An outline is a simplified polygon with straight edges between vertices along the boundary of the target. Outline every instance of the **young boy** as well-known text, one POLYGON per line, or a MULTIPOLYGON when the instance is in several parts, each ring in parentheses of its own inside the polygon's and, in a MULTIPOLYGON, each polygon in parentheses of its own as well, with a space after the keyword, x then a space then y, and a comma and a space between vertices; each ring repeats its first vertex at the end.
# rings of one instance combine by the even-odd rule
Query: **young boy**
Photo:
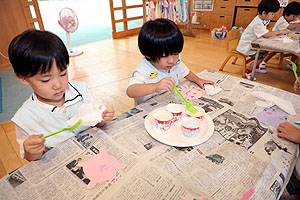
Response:
POLYGON ((204 84, 215 84, 211 81, 200 79, 183 64, 179 55, 183 48, 184 41, 182 33, 173 21, 166 19, 157 19, 155 20, 146 22, 142 27, 139 33, 138 40, 138 44, 140 51, 144 57, 134 71, 128 85, 127 91, 127 95, 132 98, 135 98, 135 103, 138 104, 166 91, 173 91, 173 86, 180 84, 181 78, 185 77, 186 79, 196 83, 202 88, 204 88, 204 84))
MULTIPOLYGON (((277 31, 270 31, 266 28, 272 18, 274 17, 274 13, 278 11, 280 7, 279 1, 275 0, 262 0, 258 6, 258 14, 247 27, 243 33, 239 42, 237 49, 237 51, 243 54, 252 57, 254 60, 256 55, 256 50, 251 50, 250 46, 251 42, 261 37, 265 37, 266 38, 281 34, 285 34, 290 31, 286 29, 277 31)), ((266 73, 265 65, 260 65, 264 57, 268 53, 265 51, 260 51, 258 61, 256 65, 260 67, 255 72, 262 73, 266 73)), ((246 71, 246 76, 249 80, 253 66, 253 61, 248 67, 246 71)))
MULTIPOLYGON (((52 33, 46 31, 32 30, 27 30, 16 37, 12 40, 9 46, 9 58, 14 70, 17 79, 26 86, 31 86, 34 92, 31 96, 16 113, 12 119, 16 126, 16 132, 17 140, 20 145, 20 154, 30 161, 39 159, 46 147, 49 148, 74 136, 78 133, 88 128, 87 126, 80 126, 74 131, 66 131, 45 139, 41 137, 69 126, 66 121, 74 116, 81 105, 92 103, 97 104, 93 96, 91 96, 85 83, 73 81, 68 82, 68 72, 69 56, 66 48, 60 38, 52 33)), ((114 112, 113 108, 109 106, 103 114, 103 120, 97 125, 100 126, 109 121, 113 118, 114 112)))
POLYGON ((272 30, 274 31, 286 29, 290 29, 291 30, 295 28, 300 26, 300 23, 295 21, 298 15, 300 15, 300 3, 295 1, 294 1, 290 3, 284 8, 283 14, 284 15, 280 17, 275 24, 272 30))
MULTIPOLYGON (((283 15, 278 19, 273 28, 272 31, 276 31, 286 29, 292 30, 298 27, 300 27, 300 22, 295 22, 296 18, 300 15, 300 3, 295 1, 294 1, 290 3, 284 8, 283 15)), ((298 56, 293 55, 292 56, 291 60, 294 62, 296 61, 297 57, 298 56)), ((292 70, 292 64, 288 62, 287 67, 288 69, 292 70)))
MULTIPOLYGON (((295 143, 300 144, 300 123, 294 123, 284 122, 286 123, 281 123, 277 129, 278 131, 278 136, 286 139, 295 143)), ((298 160, 297 161, 292 175, 286 187, 287 190, 290 195, 296 195, 300 196, 300 156, 298 156, 298 160)), ((297 79, 294 84, 294 91, 299 94, 300 94, 300 87, 297 81, 297 79)))

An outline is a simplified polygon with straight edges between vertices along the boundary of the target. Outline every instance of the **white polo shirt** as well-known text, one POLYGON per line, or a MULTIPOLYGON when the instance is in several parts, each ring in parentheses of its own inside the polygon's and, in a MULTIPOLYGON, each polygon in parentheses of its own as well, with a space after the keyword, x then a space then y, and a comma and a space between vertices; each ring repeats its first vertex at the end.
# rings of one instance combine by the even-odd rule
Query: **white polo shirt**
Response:
MULTIPOLYGON (((128 87, 135 84, 143 84, 156 83, 163 79, 163 78, 172 77, 175 81, 176 85, 180 84, 180 80, 188 75, 190 71, 185 64, 181 62, 181 56, 171 70, 167 71, 160 69, 156 67, 149 61, 144 57, 138 65, 132 74, 132 76, 129 81, 128 87)), ((164 93, 166 91, 160 91, 162 92, 150 94, 146 96, 138 98, 135 98, 135 103, 136 105, 142 103, 151 98, 157 95, 164 93)))
MULTIPOLYGON (((16 131, 17 141, 20 146, 20 153, 23 158, 24 156, 24 149, 23 144, 26 139, 31 135, 36 134, 42 134, 46 135, 59 130, 63 128, 68 127, 67 121, 74 116, 80 106, 84 103, 91 103, 99 105, 98 101, 95 98, 89 91, 85 83, 74 81, 70 81, 68 87, 65 93, 65 102, 63 106, 59 107, 47 104, 44 103, 38 100, 37 96, 33 93, 30 98, 26 101, 24 103, 11 120, 16 124, 16 131)), ((64 141, 89 128, 88 126, 79 126, 76 130, 72 131, 66 131, 48 138, 46 139, 45 146, 48 148, 54 147, 55 145, 64 141)))
POLYGON ((276 31, 286 29, 289 25, 289 24, 283 16, 281 16, 277 21, 274 26, 272 30, 272 31, 276 31))
POLYGON ((255 50, 251 50, 251 42, 259 38, 270 31, 267 29, 267 25, 268 25, 270 21, 261 20, 258 14, 251 22, 247 27, 243 33, 240 40, 236 50, 241 53, 245 55, 252 55, 256 53, 256 51, 255 50))

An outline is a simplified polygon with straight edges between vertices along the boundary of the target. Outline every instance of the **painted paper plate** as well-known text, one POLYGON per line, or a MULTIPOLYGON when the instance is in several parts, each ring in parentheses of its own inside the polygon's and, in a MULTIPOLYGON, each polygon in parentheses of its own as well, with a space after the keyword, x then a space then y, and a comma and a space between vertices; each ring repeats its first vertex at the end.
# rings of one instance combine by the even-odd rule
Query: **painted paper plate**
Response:
MULTIPOLYGON (((205 142, 206 141, 211 137, 214 131, 214 126, 213 122, 211 118, 208 114, 205 114, 203 121, 201 123, 200 130, 197 135, 197 136, 193 138, 189 138, 184 136, 181 128, 181 123, 180 121, 172 124, 170 128, 166 131, 162 131, 157 128, 156 127, 154 117, 153 118, 154 113, 160 110, 166 110, 166 108, 165 107, 161 107, 156 109, 149 113, 145 119, 145 120, 144 124, 147 131, 153 138, 162 143, 173 146, 180 147, 186 147, 198 145, 205 142)), ((184 112, 182 118, 186 116, 184 112)))

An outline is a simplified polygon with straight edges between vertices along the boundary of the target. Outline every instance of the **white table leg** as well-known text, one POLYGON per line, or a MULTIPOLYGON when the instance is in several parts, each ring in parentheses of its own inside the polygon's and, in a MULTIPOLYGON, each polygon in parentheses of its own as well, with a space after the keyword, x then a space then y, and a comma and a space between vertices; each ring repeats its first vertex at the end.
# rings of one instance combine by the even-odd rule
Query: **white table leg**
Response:
POLYGON ((252 82, 254 79, 254 77, 257 63, 258 59, 259 53, 260 50, 258 48, 257 51, 254 62, 251 74, 250 79, 252 82))

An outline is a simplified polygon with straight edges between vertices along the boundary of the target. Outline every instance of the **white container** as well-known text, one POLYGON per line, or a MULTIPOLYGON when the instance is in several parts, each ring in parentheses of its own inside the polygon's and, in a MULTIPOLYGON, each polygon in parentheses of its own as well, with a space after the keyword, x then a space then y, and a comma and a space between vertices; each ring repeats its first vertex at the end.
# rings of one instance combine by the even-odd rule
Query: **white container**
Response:
POLYGON ((187 116, 190 117, 194 117, 202 121, 204 117, 205 113, 205 110, 199 106, 194 106, 198 111, 199 112, 193 113, 186 109, 187 116))
POLYGON ((165 110, 160 110, 155 113, 154 114, 153 116, 155 120, 156 127, 161 130, 163 131, 167 131, 171 126, 172 121, 173 117, 173 115, 167 111, 165 110))
POLYGON ((182 105, 173 103, 172 104, 168 104, 166 107, 167 111, 171 113, 173 115, 172 122, 173 123, 178 122, 180 120, 184 109, 182 105))
POLYGON ((200 121, 200 120, 194 117, 186 117, 181 120, 181 125, 184 136, 190 138, 196 137, 200 129, 201 122, 200 121))

